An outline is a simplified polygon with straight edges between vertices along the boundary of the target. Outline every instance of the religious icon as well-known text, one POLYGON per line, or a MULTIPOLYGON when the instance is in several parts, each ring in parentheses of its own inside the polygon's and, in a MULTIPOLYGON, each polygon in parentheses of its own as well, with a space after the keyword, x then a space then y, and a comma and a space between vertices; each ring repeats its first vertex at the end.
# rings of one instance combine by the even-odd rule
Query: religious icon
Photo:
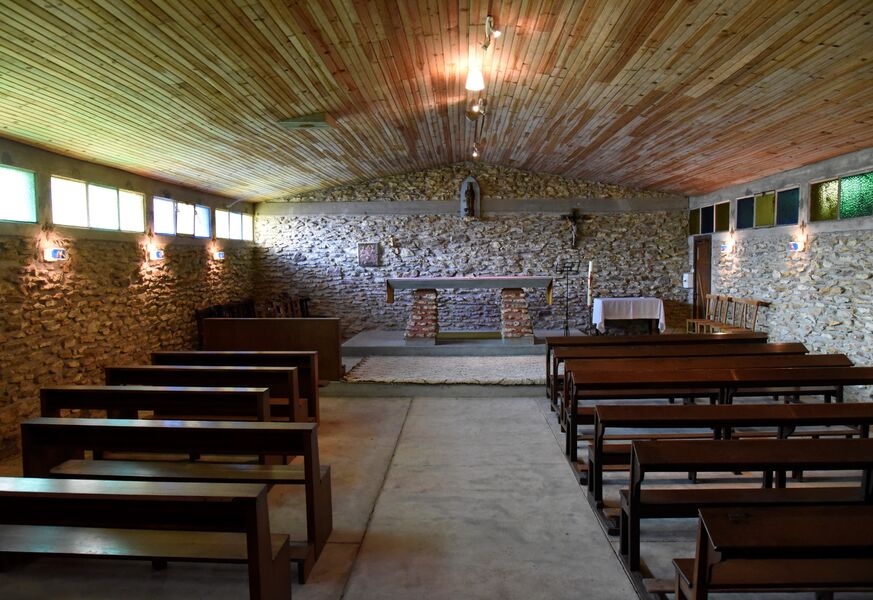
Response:
POLYGON ((372 243, 358 243, 358 252, 359 266, 366 267, 379 267, 379 244, 371 242, 372 243))
POLYGON ((460 190, 460 216, 467 218, 475 218, 480 216, 481 212, 481 192, 477 180, 471 175, 462 182, 460 190))

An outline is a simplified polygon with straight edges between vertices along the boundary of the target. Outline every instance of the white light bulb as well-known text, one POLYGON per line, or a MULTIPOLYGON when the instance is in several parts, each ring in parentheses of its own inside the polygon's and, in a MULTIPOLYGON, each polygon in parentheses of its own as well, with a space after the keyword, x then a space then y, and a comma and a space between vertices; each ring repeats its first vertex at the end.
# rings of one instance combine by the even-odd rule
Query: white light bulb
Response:
POLYGON ((479 157, 479 153, 477 149, 474 148, 473 153, 472 151, 472 156, 473 158, 477 158, 479 157))
POLYGON ((492 33, 492 34, 495 39, 499 38, 502 34, 503 33, 499 30, 494 30, 492 33))
POLYGON ((471 109, 472 111, 478 113, 480 110, 480 105, 477 103, 471 107, 471 109))

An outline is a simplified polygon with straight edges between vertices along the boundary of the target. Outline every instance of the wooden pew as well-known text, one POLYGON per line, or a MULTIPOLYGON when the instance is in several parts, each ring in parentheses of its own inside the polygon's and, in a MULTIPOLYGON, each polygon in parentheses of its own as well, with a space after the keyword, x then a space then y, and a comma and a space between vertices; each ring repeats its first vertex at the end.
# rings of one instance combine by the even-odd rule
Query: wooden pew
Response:
POLYGON ((306 500, 307 544, 293 545, 290 559, 297 563, 300 580, 304 581, 324 547, 332 528, 330 468, 319 464, 316 423, 302 423, 103 419, 33 418, 21 423, 23 474, 29 477, 54 477, 175 481, 197 481, 231 483, 304 484, 306 500), (303 458, 303 465, 274 465, 143 461, 83 460, 86 450, 99 453, 124 452, 167 454, 228 455, 291 455, 303 458))
POLYGON ((695 558, 673 560, 676 573, 675 591, 677 600, 703 600, 713 592, 757 593, 781 591, 816 591, 816 598, 833 598, 833 591, 873 590, 873 506, 830 507, 825 505, 804 507, 701 508, 695 558))
POLYGON ((153 365, 254 366, 294 367, 298 369, 299 394, 307 403, 309 417, 314 418, 317 423, 320 419, 319 385, 318 372, 318 353, 314 351, 166 351, 152 353, 151 360, 153 365))
POLYGON ((232 350, 277 351, 316 350, 319 357, 319 380, 340 380, 343 375, 340 320, 335 318, 208 318, 202 321, 203 350, 232 350))
POLYGON ((303 422, 310 420, 307 403, 300 398, 297 367, 204 366, 177 366, 144 365, 140 366, 105 367, 106 385, 131 385, 195 386, 264 387, 269 388, 271 397, 271 413, 273 418, 303 422))
MULTIPOLYGON (((615 358, 607 361, 571 359, 566 362, 570 370, 601 370, 624 371, 632 375, 641 371, 680 370, 696 369, 737 368, 834 367, 853 367, 852 361, 845 354, 831 354, 819 355, 767 353, 759 355, 745 355, 739 356, 729 355, 694 357, 615 358)), ((813 395, 825 395, 828 402, 832 396, 842 401, 842 390, 835 386, 817 387, 806 390, 794 385, 788 388, 761 388, 745 390, 741 393, 746 396, 772 396, 777 400, 780 395, 789 395, 797 397, 802 394, 813 395)), ((740 395, 735 391, 734 396, 740 395)), ((569 385, 565 381, 565 388, 569 385)))
POLYGON ((771 388, 825 389, 850 385, 873 385, 873 367, 788 367, 784 368, 691 369, 664 371, 645 370, 630 374, 623 371, 569 369, 570 387, 567 410, 569 423, 566 432, 566 454, 573 463, 577 458, 576 429, 580 422, 579 399, 595 399, 601 394, 608 398, 630 388, 638 392, 637 398, 647 395, 652 399, 684 395, 674 393, 678 389, 686 390, 686 395, 693 395, 700 391, 718 390, 718 402, 722 404, 729 403, 737 390, 771 388))
POLYGON ((624 336, 550 336, 545 338, 547 347, 546 360, 546 373, 547 389, 552 379, 552 363, 554 350, 559 347, 578 347, 603 348, 612 346, 623 347, 631 347, 651 345, 696 344, 713 342, 724 343, 766 343, 768 339, 767 333, 757 332, 732 332, 730 333, 695 334, 628 335, 624 336))
POLYGON ((247 418, 262 421, 270 420, 270 396, 268 388, 237 388, 150 386, 128 385, 122 386, 76 385, 45 387, 40 390, 41 417, 60 417, 62 410, 105 410, 109 418, 138 418, 141 411, 172 413, 179 415, 197 415, 202 418, 207 416, 226 419, 231 416, 235 419, 247 418))
MULTIPOLYGON (((652 405, 599 405, 595 408, 594 439, 589 447, 588 482, 589 497, 598 508, 603 504, 603 471, 605 442, 610 429, 630 428, 637 429, 711 429, 715 431, 725 431, 728 438, 732 428, 745 427, 774 427, 778 429, 777 436, 781 438, 788 437, 797 427, 816 426, 836 426, 859 427, 859 435, 868 438, 870 426, 873 422, 873 403, 853 403, 849 404, 769 404, 708 406, 704 405, 676 406, 652 405)), ((621 451, 627 460, 630 453, 630 445, 615 444, 612 452, 621 451)))
POLYGON ((262 485, 65 480, 1 477, 0 487, 0 552, 5 553, 117 559, 121 558, 151 560, 160 565, 167 561, 244 563, 248 565, 249 597, 255 600, 286 600, 291 597, 288 535, 270 535, 266 487, 262 485))
POLYGON ((630 569, 637 572, 640 568, 640 521, 644 518, 669 518, 693 516, 700 507, 713 507, 819 504, 840 505, 870 503, 873 496, 873 439, 786 439, 782 440, 753 440, 635 441, 632 445, 629 488, 621 494, 620 553, 626 558, 630 569), (860 485, 855 487, 810 487, 671 489, 642 490, 646 475, 658 473, 717 472, 759 471, 764 472, 794 470, 847 471, 862 470, 860 485))
POLYGON ((551 398, 553 403, 557 404, 559 395, 566 382, 560 371, 561 364, 569 360, 605 360, 643 358, 666 358, 722 356, 771 355, 790 355, 807 354, 807 349, 802 343, 783 343, 773 344, 757 342, 739 343, 708 342, 706 343, 673 343, 661 345, 651 344, 636 346, 577 347, 573 346, 555 348, 552 353, 551 380, 551 398))

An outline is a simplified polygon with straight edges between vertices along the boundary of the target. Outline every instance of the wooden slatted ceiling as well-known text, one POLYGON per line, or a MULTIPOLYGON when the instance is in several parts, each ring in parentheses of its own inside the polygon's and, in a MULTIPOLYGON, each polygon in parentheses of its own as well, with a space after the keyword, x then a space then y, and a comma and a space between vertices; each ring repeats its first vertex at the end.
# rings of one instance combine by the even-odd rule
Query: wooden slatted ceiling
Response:
POLYGON ((470 60, 483 60, 491 113, 484 127, 483 161, 525 169, 695 195, 873 145, 873 6, 869 0, 700 0, 696 1, 554 0, 323 0, 319 1, 237 0, 0 0, 0 134, 62 153, 236 197, 257 200, 466 159, 473 145, 473 127, 464 120, 466 70, 470 60), (287 132, 276 125, 276 120, 326 110, 336 117, 336 130, 287 132), (483 58, 480 46, 489 12, 505 33, 483 58))

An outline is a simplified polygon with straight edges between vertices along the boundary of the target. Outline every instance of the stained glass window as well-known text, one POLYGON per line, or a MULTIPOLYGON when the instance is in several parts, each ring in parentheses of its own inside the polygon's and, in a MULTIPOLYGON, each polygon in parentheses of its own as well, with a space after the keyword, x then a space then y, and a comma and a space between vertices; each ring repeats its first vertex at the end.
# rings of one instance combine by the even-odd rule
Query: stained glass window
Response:
POLYGON ((754 197, 745 197, 737 200, 736 229, 745 229, 754 227, 755 204, 754 197))
POLYGON ((696 235, 700 233, 700 208, 694 209, 689 212, 689 220, 688 229, 689 235, 696 235))
POLYGON ((840 219, 873 215, 873 172, 842 178, 839 183, 839 215, 840 219))
POLYGON ((799 220, 799 187, 786 190, 782 190, 777 193, 776 212, 776 225, 782 225, 797 224, 799 220))
POLYGON ((816 183, 811 185, 811 198, 810 219, 813 221, 820 221, 836 219, 838 214, 839 180, 832 180, 816 183))
POLYGON ((770 191, 755 196, 755 227, 770 227, 774 225, 775 221, 775 192, 770 191))
POLYGON ((730 202, 724 202, 715 205, 715 231, 720 232, 728 231, 730 227, 730 202))
POLYGON ((711 206, 701 208, 701 233, 706 234, 713 232, 714 224, 714 206, 711 206))

